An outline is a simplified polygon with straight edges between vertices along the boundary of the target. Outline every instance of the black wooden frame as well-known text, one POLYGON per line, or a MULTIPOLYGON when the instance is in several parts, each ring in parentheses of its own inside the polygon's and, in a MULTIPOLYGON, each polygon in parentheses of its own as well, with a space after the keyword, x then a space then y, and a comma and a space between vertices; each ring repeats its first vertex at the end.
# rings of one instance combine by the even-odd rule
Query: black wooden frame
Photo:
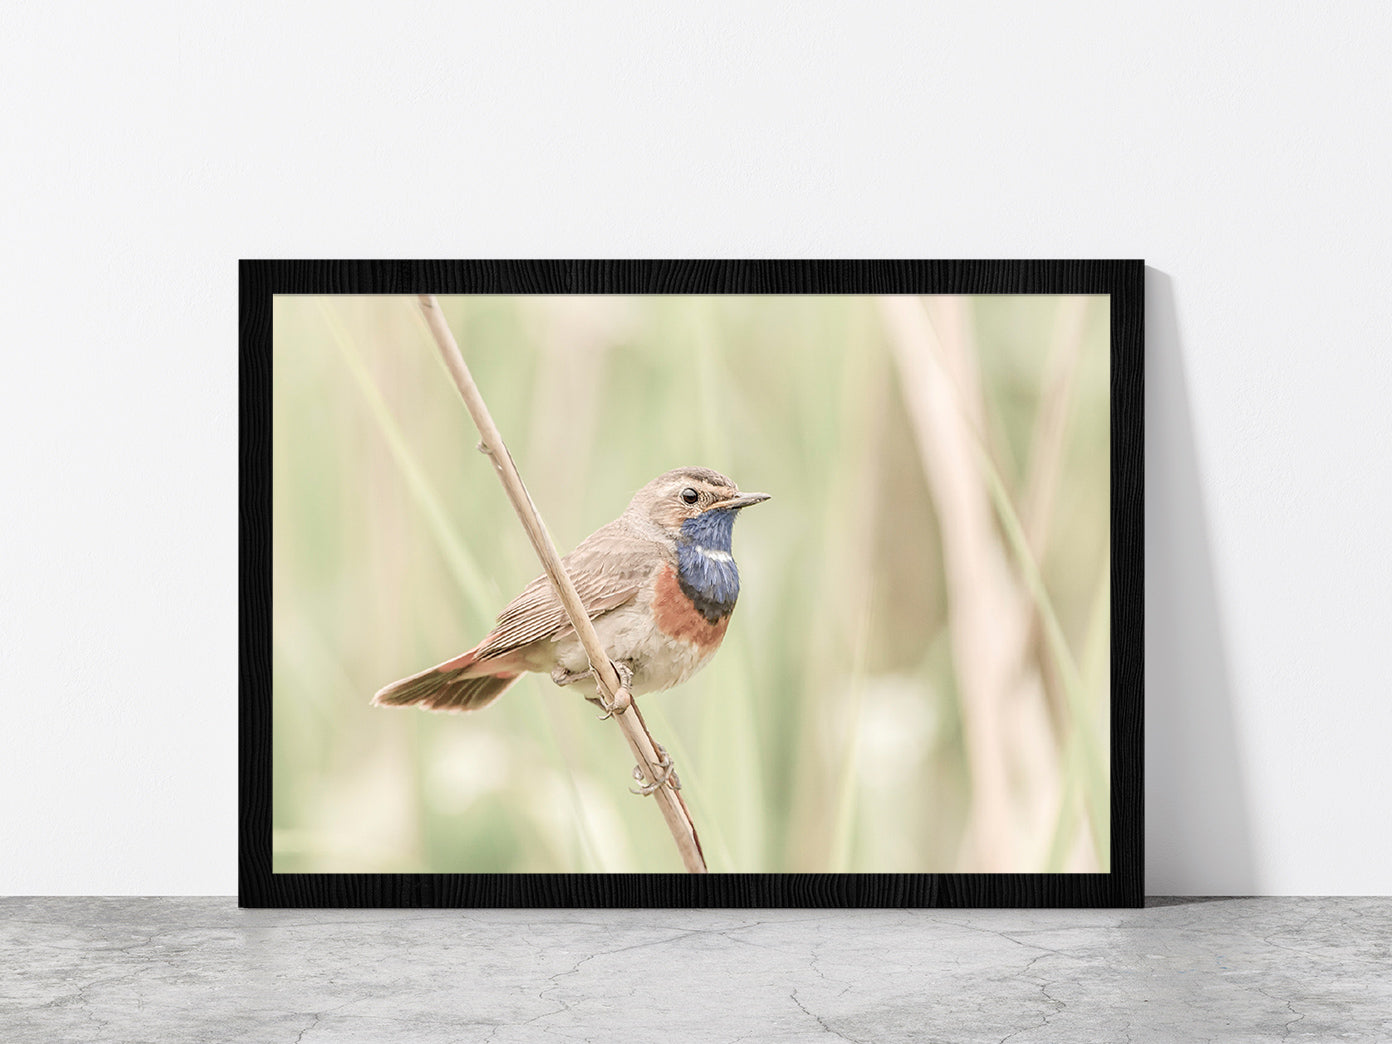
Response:
POLYGON ((240 267, 239 905, 247 907, 919 907, 1140 906, 1143 897, 1144 497, 1143 425, 1144 263, 1138 260, 984 261, 242 261, 240 267), (1111 872, 1102 874, 282 874, 271 872, 271 317, 274 294, 419 294, 646 293, 734 294, 811 293, 972 294, 1111 294, 1111 685, 1111 872))

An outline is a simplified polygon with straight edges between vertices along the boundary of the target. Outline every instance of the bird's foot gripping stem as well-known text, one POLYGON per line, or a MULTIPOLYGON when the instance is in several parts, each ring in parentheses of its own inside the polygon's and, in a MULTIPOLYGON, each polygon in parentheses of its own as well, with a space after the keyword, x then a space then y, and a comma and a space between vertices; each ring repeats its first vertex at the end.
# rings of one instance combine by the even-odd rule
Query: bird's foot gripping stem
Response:
POLYGON ((632 701, 631 690, 633 671, 628 665, 617 661, 611 661, 611 665, 619 676, 620 687, 613 701, 606 700, 603 687, 600 683, 597 670, 592 670, 596 683, 597 702, 604 711, 599 720, 606 720, 627 710, 632 701))
POLYGON ((670 784, 673 790, 681 790, 681 782, 674 768, 673 760, 663 746, 655 743, 655 747, 660 759, 659 772, 651 782, 643 783, 645 776, 642 766, 634 765, 633 776, 642 785, 637 788, 629 788, 631 793, 641 796, 650 796, 663 786, 670 784))

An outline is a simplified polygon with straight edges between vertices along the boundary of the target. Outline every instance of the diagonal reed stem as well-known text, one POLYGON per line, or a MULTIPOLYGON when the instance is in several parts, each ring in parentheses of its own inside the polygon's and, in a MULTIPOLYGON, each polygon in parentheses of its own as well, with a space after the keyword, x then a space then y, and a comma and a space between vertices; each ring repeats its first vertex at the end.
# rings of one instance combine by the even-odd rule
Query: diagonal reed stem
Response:
MULTIPOLYGON (((604 701, 614 709, 613 715, 637 760, 646 787, 663 778, 663 760, 638 711, 601 642, 512 459, 471 374, 434 295, 418 295, 422 312, 442 357, 481 436, 481 448, 489 455, 505 490, 585 650, 604 701)), ((688 872, 705 873, 706 868, 697 832, 685 804, 668 778, 652 792, 673 836, 688 872)))

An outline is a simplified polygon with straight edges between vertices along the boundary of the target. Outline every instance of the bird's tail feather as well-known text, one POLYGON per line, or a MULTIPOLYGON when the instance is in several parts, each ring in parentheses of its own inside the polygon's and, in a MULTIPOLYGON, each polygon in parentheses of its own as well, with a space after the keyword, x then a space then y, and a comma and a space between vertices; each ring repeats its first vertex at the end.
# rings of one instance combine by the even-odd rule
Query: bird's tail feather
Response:
POLYGON ((373 705, 390 706, 419 705, 426 709, 448 711, 473 711, 488 705, 520 677, 520 672, 477 673, 471 653, 459 657, 388 685, 374 695, 373 705))

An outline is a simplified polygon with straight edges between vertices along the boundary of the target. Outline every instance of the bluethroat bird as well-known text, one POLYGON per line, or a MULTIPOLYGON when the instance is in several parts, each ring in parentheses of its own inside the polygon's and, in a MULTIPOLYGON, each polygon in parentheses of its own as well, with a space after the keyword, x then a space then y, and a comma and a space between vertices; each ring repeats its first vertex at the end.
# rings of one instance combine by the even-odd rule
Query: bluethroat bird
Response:
MULTIPOLYGON (((590 535, 562 560, 609 656, 634 696, 668 689, 685 681, 708 662, 723 640, 739 591, 739 574, 731 551, 732 529, 739 510, 770 498, 764 493, 741 493, 731 479, 707 468, 687 467, 666 472, 640 489, 621 516, 590 535)), ((496 625, 476 647, 453 659, 386 686, 371 701, 376 705, 400 706, 416 704, 431 710, 470 711, 488 705, 526 672, 549 672, 553 681, 597 700, 597 688, 585 653, 547 576, 534 579, 500 614, 496 625)))

